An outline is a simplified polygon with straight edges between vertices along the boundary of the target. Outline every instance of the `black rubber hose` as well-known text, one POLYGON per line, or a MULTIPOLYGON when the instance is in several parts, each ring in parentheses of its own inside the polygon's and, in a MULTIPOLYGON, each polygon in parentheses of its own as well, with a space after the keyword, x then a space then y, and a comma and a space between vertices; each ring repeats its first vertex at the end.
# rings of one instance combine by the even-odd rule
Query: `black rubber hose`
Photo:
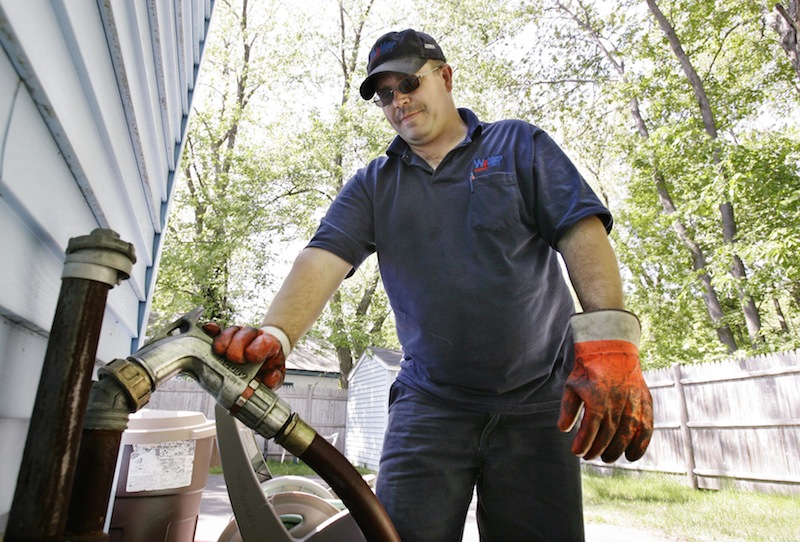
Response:
POLYGON ((317 434, 308 448, 299 458, 307 464, 325 480, 349 510, 368 542, 400 542, 400 537, 384 508, 362 477, 338 450, 317 434))

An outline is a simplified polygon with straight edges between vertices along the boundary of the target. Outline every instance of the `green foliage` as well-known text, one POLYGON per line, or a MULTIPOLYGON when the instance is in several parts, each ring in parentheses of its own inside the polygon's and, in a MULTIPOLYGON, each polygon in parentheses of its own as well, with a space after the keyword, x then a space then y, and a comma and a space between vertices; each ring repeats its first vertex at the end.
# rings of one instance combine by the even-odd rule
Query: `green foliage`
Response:
MULTIPOLYGON (((344 2, 336 12, 326 9, 329 19, 314 18, 320 13, 291 9, 278 2, 261 3, 230 1, 218 5, 205 66, 206 91, 202 105, 194 112, 182 167, 183 176, 176 194, 154 302, 155 327, 200 304, 206 307, 205 317, 226 323, 257 325, 296 253, 315 230, 322 215, 349 175, 384 150, 393 135, 377 108, 367 108, 356 95, 355 62, 361 67, 361 52, 353 48, 361 38, 361 19, 369 13, 364 2, 344 2), (334 70, 309 70, 308 61, 326 63, 334 70), (319 52, 317 58, 307 58, 311 51, 319 52)), ((367 288, 378 271, 359 272, 344 288, 313 333, 328 340, 342 352, 349 351, 351 360, 369 344, 396 347, 387 302, 381 288, 367 288)))
POLYGON ((261 122, 258 109, 253 106, 269 88, 268 73, 275 68, 266 61, 267 36, 275 31, 270 20, 262 18, 256 8, 225 2, 217 9, 214 30, 207 55, 206 90, 202 98, 204 107, 197 109, 192 117, 180 171, 180 183, 176 191, 164 246, 153 308, 156 327, 199 304, 205 307, 205 317, 226 324, 236 319, 245 304, 240 302, 249 286, 260 286, 270 281, 270 275, 263 271, 263 262, 254 254, 266 235, 271 241, 285 232, 285 226, 266 212, 274 200, 285 197, 280 184, 271 182, 275 178, 274 151, 262 144, 263 136, 254 130, 261 122))
POLYGON ((798 305, 794 292, 795 266, 787 261, 797 242, 795 194, 798 183, 797 132, 784 129, 786 111, 797 113, 797 97, 787 93, 795 84, 759 2, 658 1, 708 95, 718 137, 711 138, 701 118, 696 92, 665 35, 642 1, 617 3, 556 0, 541 5, 536 23, 538 42, 526 64, 529 80, 538 82, 538 96, 531 109, 553 124, 581 165, 599 179, 601 192, 607 195, 616 218, 615 247, 625 269, 627 305, 643 319, 642 357, 647 368, 705 361, 729 355, 717 338, 716 327, 728 325, 743 354, 797 345, 798 305), (754 299, 761 318, 761 342, 751 345, 738 297, 742 291, 754 299), (719 206, 727 201, 733 206, 737 229, 734 243, 725 243, 719 206), (708 274, 723 317, 716 323, 711 321, 707 289, 699 278, 708 274), (745 261, 746 280, 734 279, 730 272, 733 255, 745 261), (677 224, 684 233, 676 235, 677 224))
MULTIPOLYGON (((203 68, 204 95, 193 115, 159 271, 154 312, 165 321, 202 303, 208 316, 225 322, 258 323, 297 251, 313 233, 326 208, 352 173, 383 151, 394 135, 378 109, 360 99, 356 90, 364 75, 368 49, 377 37, 388 30, 415 27, 436 36, 456 70, 454 95, 458 104, 471 108, 487 121, 509 116, 524 118, 546 129, 564 146, 615 214, 613 241, 623 268, 627 305, 643 320, 642 358, 647 368, 712 360, 729 355, 716 330, 728 326, 742 354, 800 347, 800 266, 796 257, 800 243, 800 135, 794 127, 798 116, 798 83, 771 27, 771 15, 760 2, 658 0, 708 96, 718 137, 711 137, 702 120, 696 92, 662 30, 641 0, 548 0, 537 3, 512 0, 501 7, 488 0, 447 0, 440 2, 365 0, 295 4, 251 1, 245 18, 241 0, 219 1, 203 68), (754 299, 761 321, 760 340, 751 345, 739 298, 741 292, 754 299), (731 203, 737 226, 734 244, 725 242, 719 205, 731 203), (747 277, 738 280, 729 273, 734 254, 743 260, 747 277), (708 294, 717 297, 722 318, 712 321, 708 294), (710 277, 711 292, 700 279, 710 277)), ((373 258, 348 279, 311 333, 332 343, 339 351, 344 370, 369 345, 398 348, 390 310, 373 258)))

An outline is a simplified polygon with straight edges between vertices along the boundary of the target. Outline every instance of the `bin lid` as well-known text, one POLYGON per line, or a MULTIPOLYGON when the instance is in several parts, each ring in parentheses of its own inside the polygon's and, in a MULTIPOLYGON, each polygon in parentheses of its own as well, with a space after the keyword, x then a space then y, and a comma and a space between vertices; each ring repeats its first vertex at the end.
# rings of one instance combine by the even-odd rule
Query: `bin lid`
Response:
POLYGON ((216 426, 214 420, 208 420, 202 412, 143 409, 135 413, 129 415, 128 427, 124 432, 122 438, 122 444, 146 444, 175 441, 190 440, 199 440, 216 436, 216 426))

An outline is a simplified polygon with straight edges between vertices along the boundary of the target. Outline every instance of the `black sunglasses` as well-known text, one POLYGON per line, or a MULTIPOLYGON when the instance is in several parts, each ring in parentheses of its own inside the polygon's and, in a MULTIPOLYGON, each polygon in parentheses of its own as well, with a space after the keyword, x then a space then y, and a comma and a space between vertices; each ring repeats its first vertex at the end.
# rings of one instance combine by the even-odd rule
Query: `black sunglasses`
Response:
POLYGON ((441 68, 443 66, 438 66, 428 71, 418 75, 413 74, 404 78, 393 88, 384 88, 376 90, 373 102, 379 107, 385 107, 393 103, 394 97, 394 93, 398 91, 404 94, 410 93, 417 89, 420 85, 420 79, 424 76, 433 72, 441 68))

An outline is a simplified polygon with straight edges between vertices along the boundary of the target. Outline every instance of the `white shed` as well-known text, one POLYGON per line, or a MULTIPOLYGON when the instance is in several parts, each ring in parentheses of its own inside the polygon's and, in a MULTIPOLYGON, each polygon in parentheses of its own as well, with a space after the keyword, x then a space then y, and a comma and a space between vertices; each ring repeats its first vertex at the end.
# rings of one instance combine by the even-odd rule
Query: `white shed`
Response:
POLYGON ((384 435, 388 420, 388 408, 389 390, 399 371, 403 352, 371 347, 360 358, 348 376, 349 383, 346 428, 346 438, 345 455, 350 462, 356 465, 378 470, 384 435))
POLYGON ((175 178, 214 0, 135 0, 78 1, 64 0, 0 0, 0 232, 0 254, 4 255, 0 271, 0 509, 0 539, 6 529, 59 292, 67 244, 71 238, 85 236, 97 228, 112 229, 135 248, 136 261, 129 279, 109 292, 97 357, 103 363, 135 352, 144 333, 175 178))

